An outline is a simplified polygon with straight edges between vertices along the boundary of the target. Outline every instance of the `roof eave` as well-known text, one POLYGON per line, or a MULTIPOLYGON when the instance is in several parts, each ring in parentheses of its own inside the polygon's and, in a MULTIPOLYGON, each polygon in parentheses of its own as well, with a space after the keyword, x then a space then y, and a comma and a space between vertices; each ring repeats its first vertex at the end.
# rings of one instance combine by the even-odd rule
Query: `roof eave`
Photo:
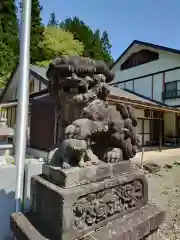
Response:
POLYGON ((121 59, 129 50, 131 48, 136 44, 147 47, 151 47, 152 48, 157 49, 168 52, 176 54, 180 54, 180 50, 167 47, 154 44, 150 43, 137 40, 134 40, 125 50, 120 56, 121 57, 118 57, 116 61, 111 65, 110 69, 112 69, 121 59))
POLYGON ((115 96, 114 95, 110 95, 107 100, 112 103, 121 103, 130 104, 135 107, 139 108, 155 110, 160 111, 168 112, 172 112, 180 114, 180 109, 177 109, 173 107, 168 107, 156 104, 143 102, 138 100, 133 100, 128 98, 115 96))

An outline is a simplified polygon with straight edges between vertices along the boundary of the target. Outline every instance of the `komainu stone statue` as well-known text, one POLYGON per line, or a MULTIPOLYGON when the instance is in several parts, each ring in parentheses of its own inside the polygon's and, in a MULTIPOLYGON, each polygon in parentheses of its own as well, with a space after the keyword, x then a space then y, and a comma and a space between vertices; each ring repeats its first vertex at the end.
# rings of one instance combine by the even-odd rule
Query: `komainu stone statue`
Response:
POLYGON ((51 164, 55 163, 61 165, 63 169, 78 165, 78 166, 82 167, 94 164, 98 164, 102 161, 111 163, 115 163, 135 157, 138 137, 137 139, 136 131, 137 121, 132 107, 121 104, 113 106, 108 106, 107 98, 110 93, 110 86, 107 84, 114 79, 114 75, 103 62, 75 56, 74 57, 62 56, 61 58, 57 58, 51 63, 47 72, 47 76, 50 80, 50 84, 49 88, 52 95, 56 100, 57 104, 59 119, 60 135, 59 146, 50 153, 50 158, 51 164))
POLYGON ((153 204, 148 202, 148 184, 144 172, 131 164, 131 158, 135 156, 139 140, 136 132, 137 120, 133 109, 130 105, 118 104, 108 104, 108 99, 111 89, 108 83, 113 80, 114 75, 103 62, 75 56, 63 56, 52 61, 47 71, 47 76, 49 80, 49 90, 57 105, 58 127, 58 141, 54 149, 49 153, 48 162, 43 165, 42 174, 31 178, 31 210, 27 213, 14 213, 11 218, 11 228, 16 239, 47 240, 74 240, 87 239, 106 240, 110 239, 115 240, 119 239, 144 240, 156 239, 157 231, 164 218, 164 212, 153 204))

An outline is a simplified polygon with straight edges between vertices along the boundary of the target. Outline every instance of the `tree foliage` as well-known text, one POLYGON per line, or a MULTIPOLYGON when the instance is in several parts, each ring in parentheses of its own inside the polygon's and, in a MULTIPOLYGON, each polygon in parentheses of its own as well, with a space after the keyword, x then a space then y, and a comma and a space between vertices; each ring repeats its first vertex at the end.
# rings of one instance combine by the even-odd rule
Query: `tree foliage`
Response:
POLYGON ((43 41, 39 44, 39 46, 43 54, 43 61, 37 62, 38 65, 41 66, 47 67, 50 61, 57 56, 66 55, 82 55, 83 53, 83 44, 77 40, 74 39, 72 33, 66 31, 58 27, 50 27, 50 26, 45 28, 43 41))
MULTIPOLYGON (((47 28, 42 25, 41 12, 42 8, 40 5, 39 0, 32 0, 31 25, 31 43, 30 47, 31 57, 31 63, 47 67, 49 63, 54 57, 62 55, 81 55, 105 61, 109 66, 113 61, 111 54, 111 45, 107 31, 103 31, 102 35, 98 29, 94 31, 87 25, 77 17, 72 18, 68 18, 59 24, 54 13, 51 13, 47 28)), ((15 0, 0 0, 0 84, 7 79, 9 75, 13 70, 18 60, 19 54, 19 29, 16 10, 15 0)))
POLYGON ((84 56, 87 56, 96 59, 104 60, 108 65, 112 65, 113 59, 110 51, 112 46, 111 45, 107 31, 103 31, 102 37, 99 30, 94 31, 81 20, 77 17, 73 17, 75 18, 68 18, 64 21, 60 23, 60 26, 67 31, 71 32, 73 34, 74 38, 82 42, 84 46, 84 56))
POLYGON ((39 42, 43 41, 43 36, 44 28, 42 24, 41 16, 40 15, 42 8, 39 3, 39 0, 32 0, 32 4, 31 21, 31 50, 30 48, 31 54, 31 63, 35 63, 37 61, 42 58, 41 53, 39 46, 39 42))
POLYGON ((5 76, 7 76, 12 71, 16 64, 18 57, 19 46, 18 31, 18 23, 17 19, 16 10, 15 0, 4 0, 0 2, 0 80, 5 80, 5 76))
POLYGON ((49 26, 57 27, 58 23, 58 21, 57 21, 55 13, 53 13, 55 12, 51 13, 50 18, 48 23, 48 27, 49 26))

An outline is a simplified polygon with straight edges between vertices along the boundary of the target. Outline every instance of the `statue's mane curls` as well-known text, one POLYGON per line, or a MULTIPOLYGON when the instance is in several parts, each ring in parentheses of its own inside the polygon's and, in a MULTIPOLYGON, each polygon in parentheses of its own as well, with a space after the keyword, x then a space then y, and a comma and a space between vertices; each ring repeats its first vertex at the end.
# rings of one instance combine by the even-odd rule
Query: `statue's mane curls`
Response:
POLYGON ((47 78, 49 79, 53 78, 54 74, 57 76, 57 75, 61 75, 62 77, 66 77, 72 75, 70 74, 75 73, 81 77, 86 76, 90 76, 98 74, 102 74, 106 77, 106 82, 111 82, 114 78, 114 73, 112 73, 104 62, 99 60, 93 60, 87 57, 71 56, 62 56, 58 58, 56 58, 51 62, 47 71, 47 78))

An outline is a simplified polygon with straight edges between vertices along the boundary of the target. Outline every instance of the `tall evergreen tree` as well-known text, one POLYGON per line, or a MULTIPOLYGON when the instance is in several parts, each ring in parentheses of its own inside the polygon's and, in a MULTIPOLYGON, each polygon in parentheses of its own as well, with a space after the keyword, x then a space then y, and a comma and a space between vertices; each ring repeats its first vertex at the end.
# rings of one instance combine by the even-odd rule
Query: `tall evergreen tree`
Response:
POLYGON ((15 0, 4 0, 0 2, 0 77, 4 79, 5 76, 12 72, 12 71, 16 64, 18 58, 19 48, 18 27, 18 23, 17 19, 16 10, 15 0))
POLYGON ((107 31, 104 31, 101 38, 101 42, 103 50, 103 55, 102 53, 104 61, 109 63, 110 66, 113 62, 113 59, 111 55, 111 51, 112 45, 109 39, 109 37, 107 31))
POLYGON ((41 52, 39 46, 39 44, 43 39, 44 28, 42 24, 42 20, 40 15, 42 8, 40 5, 39 0, 32 0, 32 5, 31 22, 31 63, 35 63, 36 61, 40 61, 41 59, 41 52))
POLYGON ((57 21, 55 13, 53 13, 55 12, 51 13, 50 18, 48 24, 48 26, 54 26, 52 27, 56 26, 55 27, 58 25, 58 21, 57 21))
POLYGON ((109 39, 109 37, 107 31, 104 31, 101 38, 101 42, 104 49, 105 50, 110 53, 110 51, 112 47, 112 45, 109 39))
POLYGON ((110 51, 111 47, 108 35, 109 34, 105 31, 101 37, 100 31, 98 29, 94 31, 81 20, 77 17, 73 17, 75 18, 68 18, 64 21, 60 23, 60 26, 67 31, 71 32, 73 34, 74 38, 82 42, 84 46, 84 56, 90 57, 94 59, 97 59, 105 61, 108 65, 111 65, 113 61, 110 51))

